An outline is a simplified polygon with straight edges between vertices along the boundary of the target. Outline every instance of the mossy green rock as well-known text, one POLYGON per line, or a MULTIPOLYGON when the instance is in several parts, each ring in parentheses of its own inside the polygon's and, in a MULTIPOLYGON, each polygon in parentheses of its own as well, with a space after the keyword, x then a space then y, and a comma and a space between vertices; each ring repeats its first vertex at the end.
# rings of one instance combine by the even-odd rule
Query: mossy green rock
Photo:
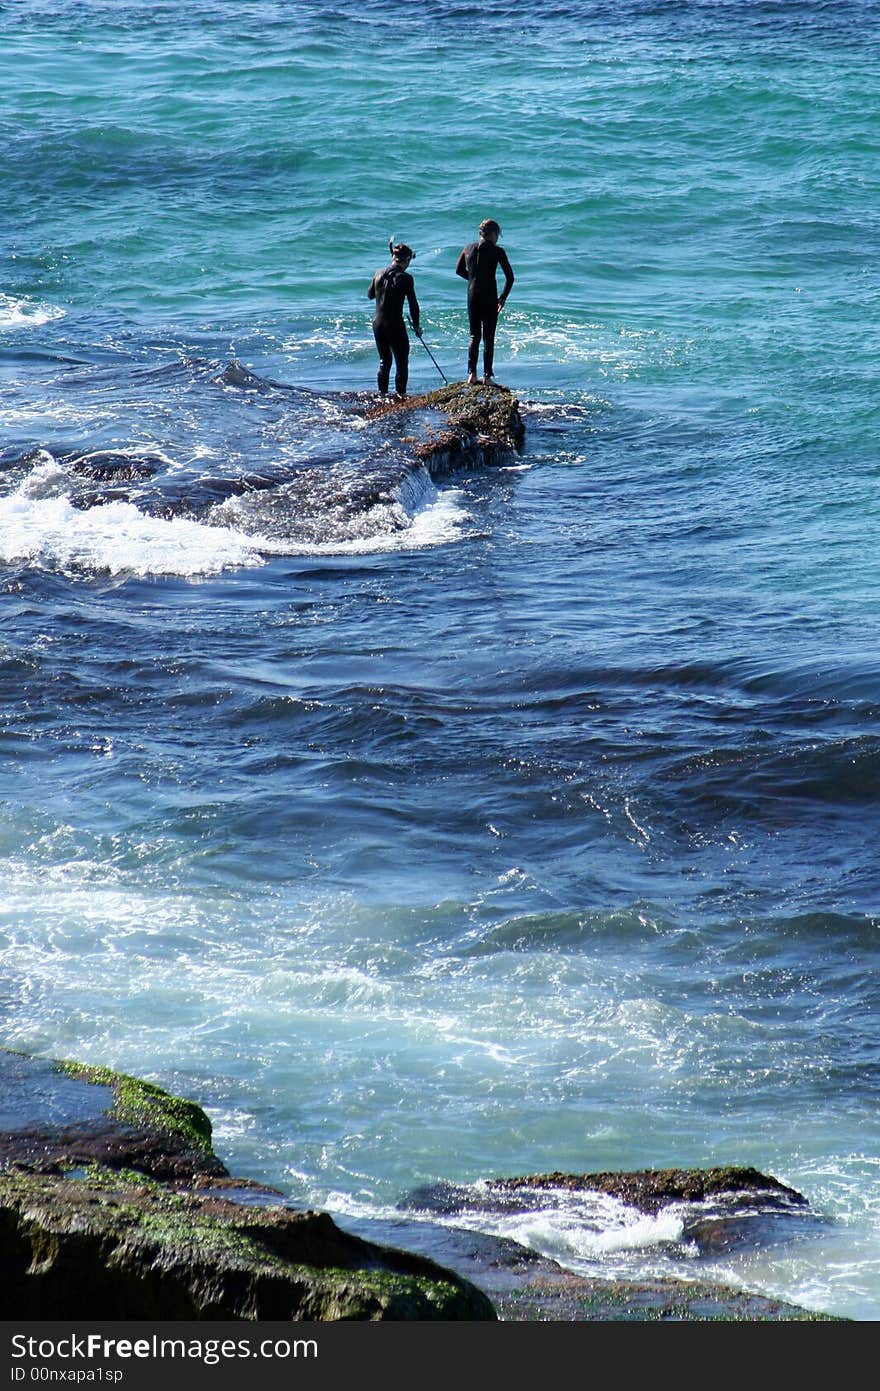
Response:
POLYGON ((666 1322, 817 1322, 846 1321, 755 1293, 725 1288, 698 1281, 663 1280, 632 1282, 585 1279, 564 1271, 549 1278, 537 1278, 513 1288, 492 1290, 500 1319, 511 1321, 626 1322, 631 1321, 666 1322))
POLYGON ((476 1190, 443 1183, 414 1196, 416 1208, 445 1214, 444 1226, 401 1218, 397 1224, 363 1223, 360 1236, 341 1230, 328 1214, 287 1208, 278 1194, 232 1177, 212 1149, 210 1121, 201 1107, 147 1082, 102 1067, 40 1059, 0 1049, 0 1313, 8 1318, 375 1320, 591 1320, 820 1319, 824 1316, 745 1292, 680 1281, 614 1282, 583 1279, 521 1247, 447 1225, 455 1211, 532 1202, 535 1190, 595 1189, 652 1213, 668 1202, 711 1207, 705 1225, 712 1240, 711 1202, 722 1197, 726 1223, 740 1201, 792 1214, 810 1210, 805 1198, 775 1179, 746 1168, 536 1175, 487 1181, 476 1190))
POLYGON ((249 1207, 209 1194, 173 1193, 160 1183, 140 1183, 113 1171, 95 1170, 82 1179, 16 1172, 0 1173, 0 1305, 4 1318, 61 1319, 397 1320, 495 1319, 492 1302, 475 1287, 423 1257, 375 1245, 341 1231, 327 1214, 276 1207, 249 1207))
POLYGON ((201 1107, 147 1082, 107 1068, 35 1058, 0 1049, 0 1312, 4 1318, 215 1319, 494 1319, 491 1301, 470 1283, 423 1256, 395 1250, 343 1232, 327 1214, 292 1210, 263 1189, 259 1207, 250 1202, 254 1186, 232 1179, 212 1148, 210 1121, 201 1107))
POLYGON ((58 1173, 77 1164, 99 1163, 116 1168, 131 1168, 154 1177, 172 1180, 191 1180, 199 1176, 220 1177, 229 1173, 212 1149, 210 1119, 197 1103, 177 1097, 150 1083, 103 1067, 35 1058, 0 1049, 0 1079, 6 1105, 0 1105, 0 1168, 14 1166, 40 1172, 58 1173))

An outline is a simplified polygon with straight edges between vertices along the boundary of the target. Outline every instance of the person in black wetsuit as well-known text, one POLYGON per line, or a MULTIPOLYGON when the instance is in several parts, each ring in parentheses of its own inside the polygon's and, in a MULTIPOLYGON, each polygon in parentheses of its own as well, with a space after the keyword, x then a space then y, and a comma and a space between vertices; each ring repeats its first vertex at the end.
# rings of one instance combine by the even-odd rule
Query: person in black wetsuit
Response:
POLYGON ((477 365, 481 339, 483 344, 483 382, 493 383, 494 345, 497 322, 514 282, 514 274, 505 251, 497 245, 502 232, 499 224, 490 218, 480 224, 480 240, 465 246, 460 254, 455 273, 468 281, 468 313, 470 333, 468 357, 468 384, 477 383, 477 365), (500 265, 505 277, 504 289, 499 297, 497 289, 496 272, 500 265))
POLYGON ((395 388, 398 396, 406 396, 410 344, 403 317, 404 302, 408 304, 414 333, 421 338, 419 305, 416 296, 413 278, 407 270, 415 254, 409 246, 402 243, 392 247, 392 262, 388 267, 374 274, 368 290, 368 298, 376 300, 376 309, 372 325, 380 362, 377 378, 379 392, 384 395, 388 391, 392 358, 395 365, 395 388))

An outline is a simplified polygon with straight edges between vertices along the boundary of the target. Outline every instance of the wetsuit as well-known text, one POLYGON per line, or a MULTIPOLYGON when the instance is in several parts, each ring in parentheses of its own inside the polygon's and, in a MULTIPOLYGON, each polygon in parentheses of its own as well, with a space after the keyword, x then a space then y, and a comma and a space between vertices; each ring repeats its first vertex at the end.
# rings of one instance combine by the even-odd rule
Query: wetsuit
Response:
POLYGON ((461 251, 455 273, 468 280, 468 312, 470 335, 468 357, 468 374, 476 372, 480 342, 482 338, 484 375, 491 378, 493 371, 495 334, 500 304, 505 301, 514 282, 514 275, 506 252, 495 243, 481 238, 478 242, 471 243, 461 251), (499 266, 505 275, 505 284, 500 298, 497 291, 496 272, 499 266))
POLYGON ((418 334, 420 313, 412 276, 397 263, 392 264, 374 275, 368 290, 368 298, 376 300, 376 310, 373 320, 373 330, 380 361, 377 379, 379 391, 384 394, 388 390, 392 357, 395 365, 395 389, 401 396, 406 393, 410 344, 403 318, 404 302, 408 304, 414 330, 418 334))

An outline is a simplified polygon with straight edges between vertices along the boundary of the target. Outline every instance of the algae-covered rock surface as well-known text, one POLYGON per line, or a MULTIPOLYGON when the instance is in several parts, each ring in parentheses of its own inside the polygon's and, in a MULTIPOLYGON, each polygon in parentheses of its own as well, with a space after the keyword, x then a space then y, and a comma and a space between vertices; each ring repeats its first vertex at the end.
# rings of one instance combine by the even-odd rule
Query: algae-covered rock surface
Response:
POLYGON ((386 1248, 341 1231, 327 1214, 293 1210, 271 1191, 231 1178, 212 1148, 210 1121, 201 1107, 149 1083, 109 1069, 0 1051, 0 1305, 4 1318, 302 1319, 495 1319, 494 1308, 485 1294, 425 1256, 386 1248), (255 1186, 261 1201, 253 1205, 255 1186))
POLYGON ((213 1151, 211 1123, 203 1109, 194 1102, 175 1097, 152 1084, 109 1069, 65 1061, 57 1062, 0 1050, 0 1168, 14 1165, 40 1172, 58 1172, 77 1164, 99 1163, 117 1168, 130 1167, 157 1178, 176 1179, 226 1175, 228 1171, 213 1151))
MULTIPOLYGON (((583 1277, 504 1236, 490 1234, 500 1217, 569 1204, 595 1193, 647 1214, 672 1205, 681 1215, 682 1238, 701 1253, 775 1239, 793 1224, 817 1221, 803 1196, 771 1176, 740 1167, 570 1174, 556 1172, 463 1185, 439 1184, 412 1193, 394 1220, 336 1223, 330 1214, 296 1209, 274 1190, 232 1176, 213 1150, 210 1120, 200 1106, 144 1081, 106 1068, 41 1059, 0 1050, 0 1309, 4 1318, 375 1320, 459 1320, 551 1321, 820 1319, 826 1317, 752 1293, 722 1288, 697 1280, 613 1281, 583 1277)), ((589 1202, 576 1219, 590 1222, 589 1202)))
POLYGON ((696 1281, 663 1280, 635 1282, 585 1279, 564 1270, 506 1287, 491 1290, 500 1319, 507 1321, 544 1321, 549 1320, 619 1322, 624 1321, 721 1322, 770 1321, 811 1322, 845 1321, 751 1292, 734 1290, 696 1281))
POLYGON ((383 1248, 341 1231, 327 1214, 276 1207, 252 1209, 223 1198, 171 1192, 165 1185, 141 1182, 137 1175, 95 1168, 79 1179, 18 1172, 0 1173, 0 1241, 4 1318, 49 1318, 290 1320, 491 1319, 496 1315, 487 1296, 456 1275, 417 1255, 383 1248))
POLYGON ((366 414, 367 422, 396 426, 415 460, 427 469, 434 478, 456 470, 488 467, 508 462, 524 444, 525 430, 518 399, 505 387, 455 382, 426 394, 402 398, 390 397, 369 407, 366 414))

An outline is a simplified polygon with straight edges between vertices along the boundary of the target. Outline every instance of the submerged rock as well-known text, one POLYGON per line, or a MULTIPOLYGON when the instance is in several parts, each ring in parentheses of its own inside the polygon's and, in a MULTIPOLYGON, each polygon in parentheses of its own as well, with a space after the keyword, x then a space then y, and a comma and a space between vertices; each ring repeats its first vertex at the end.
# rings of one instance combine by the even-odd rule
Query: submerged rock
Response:
POLYGON ((354 1230, 434 1257, 482 1289, 491 1299, 501 1321, 558 1322, 613 1321, 847 1321, 751 1291, 726 1287, 696 1278, 610 1279, 579 1275, 507 1237, 492 1236, 466 1228, 400 1218, 395 1221, 359 1221, 354 1230))
POLYGON ((809 1209, 808 1200, 796 1190, 752 1168, 731 1166, 705 1169, 674 1169, 573 1174, 557 1172, 509 1178, 491 1178, 471 1186, 440 1183, 412 1191, 404 1206, 445 1215, 478 1211, 505 1213, 529 1212, 544 1203, 551 1204, 577 1194, 603 1194, 617 1199, 627 1206, 652 1216, 668 1206, 715 1208, 730 1213, 745 1210, 788 1212, 809 1209))
POLYGON ((129 451, 95 451, 88 454, 71 456, 61 456, 61 460, 74 473, 95 481, 118 483, 136 481, 151 477, 168 463, 162 455, 143 454, 137 455, 129 451))
POLYGON ((551 1206, 581 1194, 610 1196, 634 1211, 655 1217, 664 1210, 674 1213, 681 1229, 676 1244, 701 1256, 715 1255, 738 1248, 755 1247, 815 1230, 823 1220, 811 1211, 807 1198, 789 1186, 751 1167, 727 1166, 702 1169, 672 1169, 579 1174, 552 1173, 512 1179, 489 1179, 483 1187, 491 1199, 499 1199, 505 1208, 521 1203, 527 1210, 548 1199, 551 1206))
POLYGON ((650 1281, 575 1274, 547 1257, 534 1264, 519 1260, 487 1260, 460 1231, 459 1250, 447 1235, 444 1261, 479 1284, 492 1298, 502 1319, 773 1319, 822 1317, 787 1302, 681 1275, 685 1267, 699 1268, 699 1261, 730 1251, 762 1247, 813 1236, 826 1220, 812 1211, 806 1197, 777 1179, 749 1167, 731 1166, 702 1169, 675 1169, 572 1174, 560 1172, 490 1179, 471 1185, 436 1184, 413 1191, 405 1201, 405 1210, 443 1222, 448 1234, 459 1215, 463 1224, 513 1232, 535 1226, 582 1232, 586 1248, 609 1230, 625 1230, 667 1213, 671 1221, 651 1236, 654 1253, 677 1267, 675 1276, 650 1281))

